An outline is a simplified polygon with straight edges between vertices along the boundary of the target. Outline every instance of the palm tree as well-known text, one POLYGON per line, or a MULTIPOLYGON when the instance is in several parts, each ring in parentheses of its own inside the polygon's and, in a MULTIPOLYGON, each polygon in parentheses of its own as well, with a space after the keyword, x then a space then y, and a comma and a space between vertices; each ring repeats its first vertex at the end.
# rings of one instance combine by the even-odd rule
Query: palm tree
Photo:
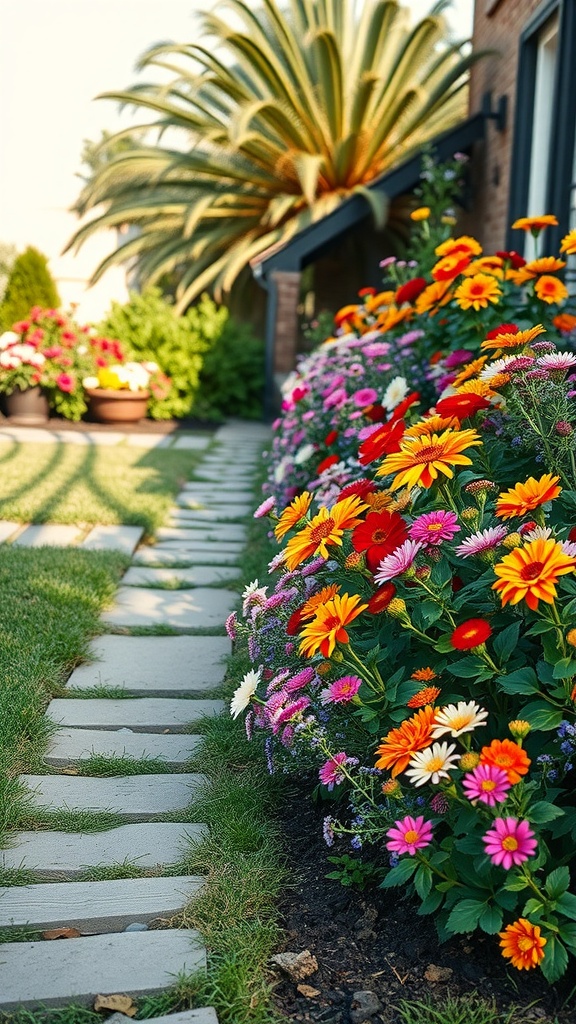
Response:
MULTIPOLYGON (((214 12, 201 16, 209 44, 157 45, 144 54, 139 68, 160 67, 174 76, 168 85, 146 84, 103 96, 155 115, 139 128, 137 145, 106 160, 84 188, 75 207, 81 216, 92 210, 95 216, 80 228, 69 245, 77 245, 98 229, 137 224, 139 232, 116 250, 96 270, 94 281, 113 263, 135 260, 141 283, 154 283, 167 275, 178 277, 177 304, 181 311, 204 290, 211 287, 217 298, 227 295, 252 258, 326 215, 351 194, 362 193, 371 205, 378 225, 387 220, 386 198, 366 188, 369 183, 465 115, 467 73, 475 57, 463 42, 447 42, 443 11, 448 0, 440 0, 416 27, 409 26, 409 12, 395 0, 286 0, 286 9, 276 0, 260 0, 261 8, 253 11, 249 0, 222 0, 230 16, 227 21, 214 12), (158 145, 142 143, 142 130, 158 132, 158 145)), ((112 146, 134 131, 133 127, 111 137, 112 146)))

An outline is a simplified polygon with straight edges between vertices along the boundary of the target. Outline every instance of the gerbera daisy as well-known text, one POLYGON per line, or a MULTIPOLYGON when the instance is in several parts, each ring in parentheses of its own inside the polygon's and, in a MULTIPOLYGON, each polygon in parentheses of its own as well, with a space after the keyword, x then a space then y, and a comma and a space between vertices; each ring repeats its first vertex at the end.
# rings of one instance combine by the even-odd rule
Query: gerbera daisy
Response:
POLYGON ((428 705, 433 705, 441 692, 440 688, 432 686, 423 688, 413 695, 407 702, 407 707, 412 708, 419 708, 428 705))
POLYGON ((448 238, 434 249, 435 254, 442 257, 456 253, 464 253, 473 256, 479 256, 482 252, 482 248, 475 238, 466 235, 455 238, 448 238))
POLYGON ((320 695, 323 704, 333 704, 348 703, 358 692, 362 684, 362 680, 358 676, 348 675, 332 682, 320 695))
POLYGON ((472 276, 479 273, 486 273, 500 279, 504 278, 503 267, 503 260, 496 255, 481 257, 475 260, 466 267, 462 273, 466 276, 472 276))
POLYGON ((413 754, 430 745, 431 734, 435 716, 435 709, 431 706, 426 706, 418 711, 415 715, 403 722, 400 726, 389 731, 376 751, 378 759, 375 763, 375 767, 381 769, 390 769, 393 779, 406 769, 413 754))
POLYGON ((407 853, 414 857, 416 850, 424 848, 432 843, 433 833, 432 823, 425 820, 423 816, 416 818, 408 815, 403 819, 395 821, 395 826, 386 831, 386 836, 390 838, 386 845, 387 849, 398 854, 407 853))
POLYGON ((358 460, 364 466, 379 458, 383 455, 399 451, 400 443, 405 430, 405 422, 401 419, 392 421, 377 428, 361 443, 358 454, 358 460))
POLYGON ((518 866, 536 853, 537 843, 528 822, 511 817, 494 819, 494 827, 483 836, 483 842, 485 846, 485 852, 490 858, 493 864, 501 866, 508 871, 514 866, 518 866))
POLYGON ((374 579, 376 583, 384 583, 402 574, 411 567, 417 554, 421 549, 423 545, 419 542, 407 539, 404 543, 380 562, 374 575, 374 579))
POLYGON ((437 510, 419 516, 411 525, 408 532, 411 539, 427 545, 437 546, 443 541, 452 539, 456 532, 460 532, 460 527, 457 523, 457 516, 453 511, 437 510))
POLYGON ((479 764, 473 771, 465 775, 462 781, 463 789, 468 799, 472 801, 477 800, 488 805, 492 806, 505 800, 511 785, 506 771, 491 764, 479 764))
POLYGON ((547 330, 540 324, 534 327, 521 331, 517 330, 514 332, 502 331, 485 339, 480 346, 482 350, 498 349, 515 348, 528 345, 538 336, 547 330))
POLYGON ((460 430, 460 420, 455 416, 432 415, 420 421, 405 430, 405 437, 419 437, 426 435, 438 434, 448 429, 460 430))
POLYGON ((490 404, 489 400, 481 395, 469 394, 454 394, 440 400, 436 403, 436 411, 441 416, 458 418, 459 421, 470 417, 475 414, 478 410, 489 408, 490 404))
POLYGON ((274 532, 277 540, 281 540, 289 530, 304 518, 309 508, 312 501, 312 496, 309 492, 305 491, 295 497, 291 503, 284 509, 280 516, 279 520, 274 529, 274 532))
POLYGON ((512 229, 519 229, 536 233, 548 226, 558 226, 557 218, 553 215, 539 215, 541 216, 520 217, 512 225, 512 229))
POLYGON ((370 571, 374 572, 382 559, 396 550, 408 538, 408 530, 402 517, 396 512, 385 510, 369 512, 365 520, 354 529, 352 536, 352 544, 356 552, 366 551, 366 561, 370 571))
POLYGON ((480 764, 491 765, 506 772, 509 782, 513 785, 520 781, 521 777, 527 774, 531 761, 525 750, 516 743, 508 739, 500 740, 495 738, 490 745, 482 748, 480 755, 480 764))
POLYGON ((557 278, 550 275, 542 275, 536 282, 534 286, 534 291, 537 297, 548 304, 552 304, 561 302, 568 298, 568 290, 564 284, 557 278))
POLYGON ((469 650, 481 645, 491 636, 492 630, 490 625, 487 620, 480 618, 472 618, 460 624, 453 632, 450 638, 450 642, 453 648, 457 650, 469 650))
POLYGON ((528 512, 556 498, 563 489, 557 485, 560 478, 549 474, 545 474, 538 480, 532 476, 523 483, 518 483, 512 488, 498 496, 496 507, 496 515, 504 519, 508 519, 517 516, 523 516, 528 512))
POLYGON ((454 253, 443 257, 435 264, 431 271, 431 275, 435 281, 452 281, 464 271, 468 266, 470 262, 470 255, 463 253, 454 253))
POLYGON ((386 610, 396 593, 396 588, 391 582, 387 582, 377 589, 368 602, 368 611, 372 614, 379 614, 386 610))
POLYGON ((450 704, 436 711, 435 725, 431 734, 435 740, 448 733, 454 738, 485 724, 489 713, 473 701, 459 701, 457 705, 450 704))
POLYGON ((451 385, 456 388, 467 380, 476 376, 483 368, 489 357, 487 356, 481 356, 466 365, 458 374, 451 385))
POLYGON ((501 358, 494 359, 480 371, 479 378, 484 381, 490 383, 493 378, 508 370, 508 366, 516 360, 516 356, 512 355, 508 355, 501 358))
POLYGON ((406 282, 397 289, 395 296, 395 302, 399 307, 404 303, 413 303, 427 286, 426 278, 421 277, 417 277, 406 282))
POLYGON ((341 784, 345 777, 344 767, 348 764, 357 763, 356 758, 349 758, 345 752, 339 752, 331 757, 319 770, 319 778, 322 784, 326 786, 328 791, 332 791, 335 785, 341 784))
POLYGON ((415 307, 417 314, 421 315, 426 312, 430 312, 432 316, 437 309, 447 304, 453 298, 453 292, 450 286, 450 282, 435 282, 426 287, 416 300, 415 307))
POLYGON ((261 667, 257 671, 249 670, 244 676, 240 685, 235 691, 232 698, 230 706, 230 712, 234 720, 250 703, 251 699, 257 688, 261 680, 261 667))
POLYGON ((351 496, 357 496, 364 500, 365 500, 367 495, 376 490, 376 484, 371 480, 364 478, 362 478, 347 485, 339 492, 338 501, 351 496))
POLYGON ((563 238, 560 245, 560 251, 569 255, 576 254, 576 228, 572 228, 563 238))
POLYGON ((474 395, 486 398, 493 397, 494 393, 493 387, 496 387, 495 379, 492 380, 490 386, 484 381, 480 379, 467 380, 457 388, 457 395, 474 395))
POLYGON ((464 280, 455 291, 455 300, 460 308, 466 310, 472 308, 477 311, 488 307, 489 303, 497 303, 501 297, 502 293, 498 286, 497 280, 491 275, 480 273, 464 280))
POLYGON ((541 257, 528 262, 521 268, 514 273, 513 279, 515 283, 520 285, 531 279, 536 278, 540 275, 554 273, 566 266, 566 261, 555 257, 549 256, 547 257, 541 257))
POLYGON ((324 587, 319 591, 311 596, 300 609, 302 621, 313 618, 318 607, 334 597, 340 591, 340 586, 336 584, 332 584, 324 587))
POLYGON ((462 453, 470 447, 482 444, 478 434, 472 428, 459 431, 447 430, 441 434, 407 439, 401 443, 399 452, 388 455, 377 471, 377 475, 396 474, 390 489, 395 490, 404 486, 411 488, 417 486, 429 489, 441 473, 450 480, 453 476, 452 467, 459 465, 470 465, 472 460, 462 453))
POLYGON ((396 376, 389 383, 385 391, 382 400, 382 404, 390 414, 408 394, 408 385, 405 377, 401 376, 396 376))
POLYGON ((576 365, 576 354, 569 352, 556 352, 543 355, 537 359, 537 365, 548 370, 565 371, 576 365))
POLYGON ((572 333, 576 328, 576 316, 563 312, 556 315, 553 319, 553 325, 560 331, 566 333, 572 333))
POLYGON ((367 604, 361 603, 361 598, 357 595, 342 594, 334 597, 318 608, 314 619, 304 627, 301 633, 300 653, 307 657, 311 657, 319 651, 326 659, 331 656, 337 643, 347 644, 349 638, 345 627, 350 623, 367 608, 367 604))
POLYGON ((544 948, 548 940, 541 936, 540 926, 533 924, 525 918, 521 918, 506 927, 504 931, 498 933, 501 940, 502 956, 510 959, 513 966, 519 970, 524 969, 528 970, 537 967, 545 957, 544 948))
POLYGON ((318 555, 326 559, 329 557, 328 546, 333 545, 341 546, 343 533, 347 529, 352 529, 362 521, 358 515, 368 507, 360 498, 354 496, 338 501, 330 511, 323 507, 298 534, 291 538, 286 547, 286 564, 289 570, 293 570, 303 561, 313 555, 318 555))
POLYGON ((576 558, 564 551, 561 544, 552 538, 547 540, 538 539, 513 550, 494 566, 494 573, 499 577, 491 588, 499 592, 503 606, 509 603, 515 605, 524 599, 531 610, 537 611, 539 600, 552 605, 557 595, 556 584, 560 576, 573 572, 576 567, 576 558))
POLYGON ((456 751, 456 744, 436 743, 426 749, 414 754, 410 760, 406 773, 416 787, 423 785, 428 782, 438 784, 442 778, 449 778, 449 773, 455 766, 459 759, 459 755, 456 751))
POLYGON ((482 554, 493 549, 498 546, 507 535, 507 528, 500 524, 499 526, 488 528, 482 531, 478 531, 467 538, 455 549, 455 553, 461 557, 465 558, 482 554))

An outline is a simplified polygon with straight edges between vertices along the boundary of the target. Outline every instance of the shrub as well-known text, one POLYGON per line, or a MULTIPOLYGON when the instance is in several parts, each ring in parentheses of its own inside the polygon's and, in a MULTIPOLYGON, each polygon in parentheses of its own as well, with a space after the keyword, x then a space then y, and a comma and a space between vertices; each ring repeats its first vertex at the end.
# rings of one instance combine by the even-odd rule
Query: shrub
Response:
POLYGON ((60 306, 60 298, 54 281, 49 271, 47 258, 35 248, 29 246, 13 263, 3 300, 0 306, 0 329, 9 329, 14 322, 25 319, 32 307, 37 306, 50 309, 54 309, 60 306))
POLYGON ((264 343, 255 337, 247 325, 237 323, 231 319, 227 319, 218 338, 205 354, 200 376, 200 386, 193 409, 195 415, 208 419, 236 416, 246 419, 258 419, 262 417, 264 381, 264 343))

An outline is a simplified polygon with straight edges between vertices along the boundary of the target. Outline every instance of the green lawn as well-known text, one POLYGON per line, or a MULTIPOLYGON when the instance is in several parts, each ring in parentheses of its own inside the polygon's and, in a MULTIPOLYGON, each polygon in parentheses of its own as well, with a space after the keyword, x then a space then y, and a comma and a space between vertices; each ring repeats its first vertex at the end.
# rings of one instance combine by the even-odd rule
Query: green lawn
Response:
POLYGON ((0 519, 39 523, 48 522, 86 524, 125 524, 142 525, 149 535, 162 523, 174 496, 190 476, 202 453, 170 450, 144 450, 127 446, 104 447, 66 444, 44 445, 2 443, 0 447, 0 519))

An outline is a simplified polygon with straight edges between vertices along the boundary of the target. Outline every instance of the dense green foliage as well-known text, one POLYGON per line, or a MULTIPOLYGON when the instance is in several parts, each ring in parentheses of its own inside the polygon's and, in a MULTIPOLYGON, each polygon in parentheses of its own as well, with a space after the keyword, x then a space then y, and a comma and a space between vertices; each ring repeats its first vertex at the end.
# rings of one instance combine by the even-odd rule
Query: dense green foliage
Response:
POLYGON ((264 346, 262 341, 254 336, 248 326, 229 319, 224 323, 220 336, 205 354, 200 375, 200 385, 193 411, 196 416, 207 419, 216 419, 228 416, 236 416, 246 419, 258 419, 262 417, 264 384, 264 346))
POLYGON ((38 250, 30 246, 14 261, 0 308, 0 330, 10 329, 14 323, 26 319, 32 307, 37 306, 53 309, 60 305, 60 298, 54 281, 49 271, 47 258, 38 250))

